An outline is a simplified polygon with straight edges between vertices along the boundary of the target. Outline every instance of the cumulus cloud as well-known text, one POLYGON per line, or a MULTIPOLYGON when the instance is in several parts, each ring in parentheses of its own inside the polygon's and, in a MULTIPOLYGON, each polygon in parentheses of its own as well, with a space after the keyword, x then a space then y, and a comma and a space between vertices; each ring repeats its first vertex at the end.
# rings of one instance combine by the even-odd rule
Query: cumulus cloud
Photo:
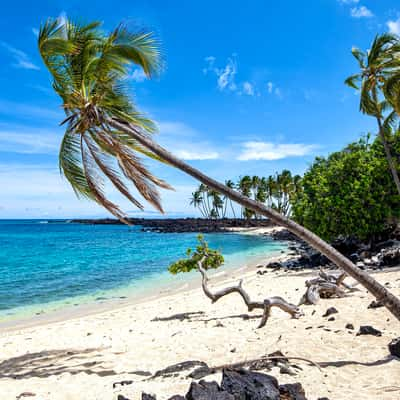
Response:
POLYGON ((318 147, 314 145, 300 144, 276 144, 269 142, 253 141, 245 142, 243 146, 244 148, 237 158, 237 159, 242 161, 255 160, 276 160, 285 158, 290 157, 303 156, 311 153, 318 147))
POLYGON ((4 49, 13 57, 14 61, 13 66, 17 68, 19 68, 31 70, 40 70, 40 68, 30 60, 29 56, 24 52, 16 48, 5 42, 1 41, 0 43, 0 47, 4 49))
POLYGON ((364 6, 359 6, 361 7, 357 7, 351 8, 350 13, 350 15, 354 18, 369 18, 374 16, 374 15, 371 10, 364 6))
POLYGON ((213 151, 201 151, 181 150, 177 150, 173 152, 178 156, 176 157, 178 157, 185 160, 208 160, 217 159, 219 158, 219 154, 217 152, 213 151))
POLYGON ((396 19, 398 20, 390 20, 386 23, 388 27, 390 33, 400 36, 400 18, 396 19))

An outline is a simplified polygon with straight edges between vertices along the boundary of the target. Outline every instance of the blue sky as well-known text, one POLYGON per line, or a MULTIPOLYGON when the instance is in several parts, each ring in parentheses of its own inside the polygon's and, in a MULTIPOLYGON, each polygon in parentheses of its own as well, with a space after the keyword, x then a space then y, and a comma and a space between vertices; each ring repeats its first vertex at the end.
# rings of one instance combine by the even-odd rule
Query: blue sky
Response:
MULTIPOLYGON (((64 15, 85 21, 104 20, 104 29, 112 29, 121 21, 154 29, 162 39, 166 68, 160 77, 152 81, 145 80, 139 70, 131 70, 132 93, 139 107, 159 123, 158 139, 160 143, 205 172, 218 179, 235 179, 244 174, 268 175, 285 168, 301 174, 316 156, 336 150, 368 131, 376 132, 374 121, 358 112, 358 95, 343 84, 344 79, 356 70, 357 66, 350 52, 352 45, 367 49, 375 34, 390 31, 400 35, 400 5, 394 1, 370 1, 366 0, 250 1, 237 5, 231 1, 143 1, 127 2, 59 0, 32 2, 24 1, 3 3, 0 21, 0 218, 104 216, 108 214, 95 204, 77 200, 58 170, 57 153, 62 131, 58 124, 62 119, 60 102, 51 89, 49 76, 39 57, 36 44, 37 28, 47 17, 64 15)), ((170 167, 149 163, 155 173, 172 183, 177 191, 162 193, 167 215, 194 214, 187 201, 197 182, 170 167)), ((133 215, 141 215, 112 190, 109 195, 133 215)), ((148 206, 144 215, 151 215, 152 211, 148 206)))

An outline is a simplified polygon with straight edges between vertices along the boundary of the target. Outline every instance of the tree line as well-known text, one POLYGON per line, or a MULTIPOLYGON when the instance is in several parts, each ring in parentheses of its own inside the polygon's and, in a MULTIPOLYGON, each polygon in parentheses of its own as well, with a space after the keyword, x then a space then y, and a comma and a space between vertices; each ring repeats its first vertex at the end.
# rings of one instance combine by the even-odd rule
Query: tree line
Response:
MULTIPOLYGON (((244 196, 266 205, 274 209, 285 216, 290 216, 294 199, 298 196, 301 190, 301 176, 292 174, 290 170, 284 170, 280 173, 266 177, 244 175, 235 182, 231 180, 225 181, 225 185, 230 188, 238 191, 244 196)), ((247 219, 254 218, 260 218, 262 217, 249 208, 243 207, 238 211, 231 199, 206 185, 200 184, 196 190, 192 193, 190 200, 190 204, 200 211, 201 215, 205 218, 216 219, 231 216, 235 218, 239 217, 247 219)))

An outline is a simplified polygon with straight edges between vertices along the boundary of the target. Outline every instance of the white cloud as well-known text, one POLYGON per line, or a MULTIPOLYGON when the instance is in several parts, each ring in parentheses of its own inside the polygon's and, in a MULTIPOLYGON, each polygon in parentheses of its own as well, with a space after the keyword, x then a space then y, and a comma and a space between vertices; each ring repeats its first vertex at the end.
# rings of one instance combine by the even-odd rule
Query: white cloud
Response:
MULTIPOLYGON (((0 164, 0 186, 7 189, 1 193, 0 218, 66 218, 87 217, 98 218, 106 216, 110 216, 106 210, 93 202, 77 199, 72 189, 66 179, 61 177, 57 165, 27 164, 0 164)), ((195 183, 191 185, 173 185, 176 191, 162 191, 162 197, 164 208, 168 215, 182 214, 193 214, 193 209, 188 202, 182 202, 182 199, 188 199, 195 188, 195 183)), ((122 209, 132 216, 142 217, 154 214, 152 207, 144 201, 145 213, 133 208, 131 203, 111 187, 107 186, 106 190, 110 199, 120 205, 122 209)))
POLYGON ((231 58, 229 58, 227 63, 225 67, 221 70, 219 69, 215 69, 216 75, 218 76, 217 83, 218 88, 222 91, 225 89, 227 89, 234 92, 237 88, 235 81, 235 76, 237 72, 237 66, 235 61, 231 58))
POLYGON ((309 154, 318 147, 314 145, 298 144, 276 144, 269 142, 254 141, 244 142, 244 149, 237 159, 242 161, 255 160, 276 160, 285 158, 289 157, 302 156, 309 154))
POLYGON ((184 160, 208 160, 217 159, 219 158, 219 154, 217 152, 213 151, 200 151, 180 150, 174 150, 174 154, 179 158, 180 158, 184 160))
POLYGON ((180 158, 187 160, 207 160, 216 159, 220 157, 219 153, 213 149, 211 145, 203 139, 205 135, 192 127, 180 121, 162 121, 158 123, 160 135, 157 139, 160 143, 180 158))
POLYGON ((26 53, 12 46, 5 42, 0 41, 0 46, 9 52, 14 59, 15 61, 12 65, 17 68, 27 69, 32 70, 40 70, 40 69, 37 65, 32 62, 26 53))
POLYGON ((255 94, 254 85, 249 82, 245 81, 243 84, 243 93, 250 96, 254 96, 255 94))
POLYGON ((147 77, 145 73, 142 69, 135 69, 130 75, 128 78, 136 82, 142 82, 147 79, 147 77))
POLYGON ((36 38, 37 37, 39 36, 39 30, 36 28, 32 28, 32 32, 36 38))
POLYGON ((0 99, 0 114, 11 116, 15 116, 19 118, 28 119, 39 119, 48 121, 50 120, 59 122, 66 117, 65 115, 59 106, 52 108, 48 108, 36 105, 20 103, 21 102, 14 102, 0 99))
POLYGON ((355 4, 359 3, 359 0, 338 0, 339 3, 344 4, 355 4))
POLYGON ((57 154, 61 140, 61 135, 57 135, 54 131, 46 131, 38 129, 21 128, 17 129, 12 130, 0 130, 0 151, 17 153, 22 154, 57 154))
POLYGON ((355 7, 350 10, 350 15, 354 18, 369 18, 374 16, 374 14, 368 8, 364 6, 359 6, 361 7, 355 7))
POLYGON ((267 87, 268 93, 272 94, 274 85, 272 82, 268 82, 267 85, 267 87))
POLYGON ((398 18, 398 19, 394 21, 390 20, 386 23, 389 29, 389 32, 396 35, 400 36, 400 18, 398 18))

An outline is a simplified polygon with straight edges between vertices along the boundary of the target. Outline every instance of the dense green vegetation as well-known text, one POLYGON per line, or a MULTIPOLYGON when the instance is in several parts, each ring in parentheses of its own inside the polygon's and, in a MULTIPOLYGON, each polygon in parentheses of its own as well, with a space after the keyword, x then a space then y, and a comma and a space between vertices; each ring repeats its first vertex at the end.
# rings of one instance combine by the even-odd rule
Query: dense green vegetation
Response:
POLYGON ((342 150, 331 154, 326 158, 319 156, 306 172, 302 180, 302 190, 294 202, 293 207, 293 216, 297 221, 327 240, 331 240, 339 236, 352 236, 361 239, 371 239, 376 235, 381 233, 400 216, 400 197, 397 192, 389 171, 382 144, 378 138, 370 144, 367 138, 363 138, 356 142, 352 143, 342 150))
MULTIPOLYGON (((235 183, 231 180, 225 182, 226 186, 237 190, 246 197, 251 198, 268 206, 287 216, 291 215, 291 202, 301 188, 300 182, 301 178, 299 175, 293 175, 288 169, 267 177, 251 176, 247 175, 242 177, 235 183)), ((190 200, 190 204, 199 209, 203 217, 210 218, 224 218, 229 214, 234 217, 238 215, 247 219, 259 217, 252 211, 243 207, 238 213, 229 197, 228 198, 202 184, 200 184, 197 190, 193 192, 190 200)))

